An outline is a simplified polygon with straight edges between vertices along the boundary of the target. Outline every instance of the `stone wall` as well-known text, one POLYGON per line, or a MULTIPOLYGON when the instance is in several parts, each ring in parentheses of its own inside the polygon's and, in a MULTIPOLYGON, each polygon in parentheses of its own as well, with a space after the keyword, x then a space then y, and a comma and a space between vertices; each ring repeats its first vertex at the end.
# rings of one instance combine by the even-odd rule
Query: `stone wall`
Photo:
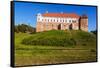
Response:
POLYGON ((37 32, 47 31, 52 30, 67 30, 65 29, 70 30, 79 30, 88 31, 88 18, 84 17, 80 17, 79 22, 67 23, 68 22, 64 23, 62 23, 58 22, 60 23, 56 22, 37 22, 36 31, 37 32))
POLYGON ((45 23, 41 22, 38 22, 36 28, 36 32, 39 32, 53 30, 64 30, 69 29, 67 30, 73 29, 74 30, 78 30, 79 29, 78 25, 79 27, 78 23, 71 23, 73 24, 69 23, 54 23, 56 22, 47 23, 43 22, 45 23))
POLYGON ((87 31, 88 31, 88 19, 83 19, 85 18, 82 19, 81 17, 80 21, 80 25, 78 26, 80 26, 80 30, 87 31))

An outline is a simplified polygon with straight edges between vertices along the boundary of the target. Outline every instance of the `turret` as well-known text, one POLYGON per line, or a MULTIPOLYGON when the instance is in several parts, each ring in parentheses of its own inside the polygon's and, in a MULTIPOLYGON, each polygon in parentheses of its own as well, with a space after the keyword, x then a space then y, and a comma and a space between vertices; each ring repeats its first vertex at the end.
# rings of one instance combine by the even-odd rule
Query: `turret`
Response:
POLYGON ((86 16, 85 14, 81 16, 79 22, 79 26, 80 30, 87 31, 88 31, 88 19, 87 14, 86 16))
POLYGON ((36 28, 36 32, 40 32, 42 29, 41 30, 42 25, 41 20, 42 22, 42 17, 41 13, 38 13, 37 15, 37 19, 36 28))
POLYGON ((41 21, 41 18, 42 16, 39 12, 37 15, 37 21, 41 21))

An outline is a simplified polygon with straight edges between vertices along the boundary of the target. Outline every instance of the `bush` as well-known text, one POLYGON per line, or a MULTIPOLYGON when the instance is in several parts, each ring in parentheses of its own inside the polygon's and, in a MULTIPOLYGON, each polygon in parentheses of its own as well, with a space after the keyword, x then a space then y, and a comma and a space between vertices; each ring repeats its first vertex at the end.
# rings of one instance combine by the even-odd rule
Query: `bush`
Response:
POLYGON ((84 46, 86 46, 86 44, 81 44, 84 46))
POLYGON ((32 33, 36 32, 36 29, 33 27, 29 25, 23 24, 17 24, 19 25, 15 25, 15 27, 14 31, 18 33, 18 32, 27 33, 32 33))
POLYGON ((97 52, 93 49, 91 49, 90 52, 97 52))
POLYGON ((32 39, 23 39, 22 44, 31 45, 43 45, 56 46, 64 46, 75 45, 75 42, 74 42, 70 40, 65 39, 61 39, 59 40, 60 39, 56 39, 52 38, 54 39, 50 38, 52 39, 36 39, 38 40, 32 39), (29 42, 29 40, 30 40, 30 41, 29 42))
POLYGON ((51 30, 53 31, 42 32, 34 34, 33 35, 33 36, 26 38, 25 37, 22 41, 22 44, 29 45, 40 45, 55 46, 66 46, 81 45, 86 46, 87 45, 91 45, 91 41, 93 43, 95 43, 94 39, 95 39, 91 34, 87 32, 77 31, 70 32, 66 31, 62 31, 58 30, 59 31, 55 30, 51 30), (87 40, 88 38, 88 42, 87 40))

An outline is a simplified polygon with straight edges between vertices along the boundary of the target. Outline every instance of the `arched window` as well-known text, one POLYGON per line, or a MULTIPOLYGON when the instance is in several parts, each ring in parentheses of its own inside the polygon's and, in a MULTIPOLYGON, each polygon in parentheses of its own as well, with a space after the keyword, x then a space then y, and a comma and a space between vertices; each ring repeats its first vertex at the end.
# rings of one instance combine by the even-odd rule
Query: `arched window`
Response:
POLYGON ((49 23, 49 18, 48 21, 49 23))
POLYGON ((67 20, 66 21, 67 23, 67 20))
POLYGON ((76 23, 76 20, 72 20, 73 23, 76 23))
POLYGON ((45 21, 46 23, 46 18, 45 21))
POLYGON ((57 21, 58 23, 58 20, 57 21))
POLYGON ((54 21, 55 23, 55 18, 54 21))
POLYGON ((69 23, 71 23, 71 20, 69 20, 69 23))
POLYGON ((43 19, 42 20, 43 22, 43 19))
POLYGON ((52 23, 52 18, 51 21, 52 23))
POLYGON ((59 21, 62 22, 62 20, 59 21))
POLYGON ((63 21, 64 23, 64 20, 63 21))
POLYGON ((40 18, 37 19, 40 20, 40 18))

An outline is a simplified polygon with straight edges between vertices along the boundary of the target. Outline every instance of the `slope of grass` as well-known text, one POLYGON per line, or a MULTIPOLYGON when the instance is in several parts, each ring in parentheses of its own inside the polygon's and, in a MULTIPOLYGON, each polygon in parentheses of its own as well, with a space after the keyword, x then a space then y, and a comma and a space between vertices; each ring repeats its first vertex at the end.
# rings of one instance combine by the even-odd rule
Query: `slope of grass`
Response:
POLYGON ((85 62, 89 62, 96 61, 96 39, 95 35, 92 34, 87 32, 79 31, 73 31, 75 30, 69 31, 57 31, 53 30, 53 31, 42 32, 34 34, 20 33, 15 33, 15 65, 17 66, 30 65, 34 65, 49 64, 66 63, 85 62), (63 42, 65 39, 65 42, 68 40, 67 44, 63 42), (34 40, 38 42, 38 43, 35 43, 34 40), (45 41, 46 42, 42 42, 44 39, 45 41), (42 46, 41 42, 44 44, 42 46), (71 44, 69 43, 68 42, 70 42, 71 40, 71 44), (49 42, 46 41, 49 40, 49 42), (39 39, 39 42, 38 41, 39 39), (72 41, 73 40, 75 41, 72 41), (54 42, 56 43, 53 43, 54 42))
POLYGON ((95 41, 96 43, 95 39, 95 35, 92 34, 87 32, 81 31, 72 31, 74 30, 70 31, 62 31, 64 30, 61 31, 57 30, 59 31, 55 30, 53 30, 51 31, 38 33, 31 36, 32 37, 25 38, 23 39, 22 44, 29 45, 43 45, 58 46, 64 46, 79 45, 94 45, 95 41))

